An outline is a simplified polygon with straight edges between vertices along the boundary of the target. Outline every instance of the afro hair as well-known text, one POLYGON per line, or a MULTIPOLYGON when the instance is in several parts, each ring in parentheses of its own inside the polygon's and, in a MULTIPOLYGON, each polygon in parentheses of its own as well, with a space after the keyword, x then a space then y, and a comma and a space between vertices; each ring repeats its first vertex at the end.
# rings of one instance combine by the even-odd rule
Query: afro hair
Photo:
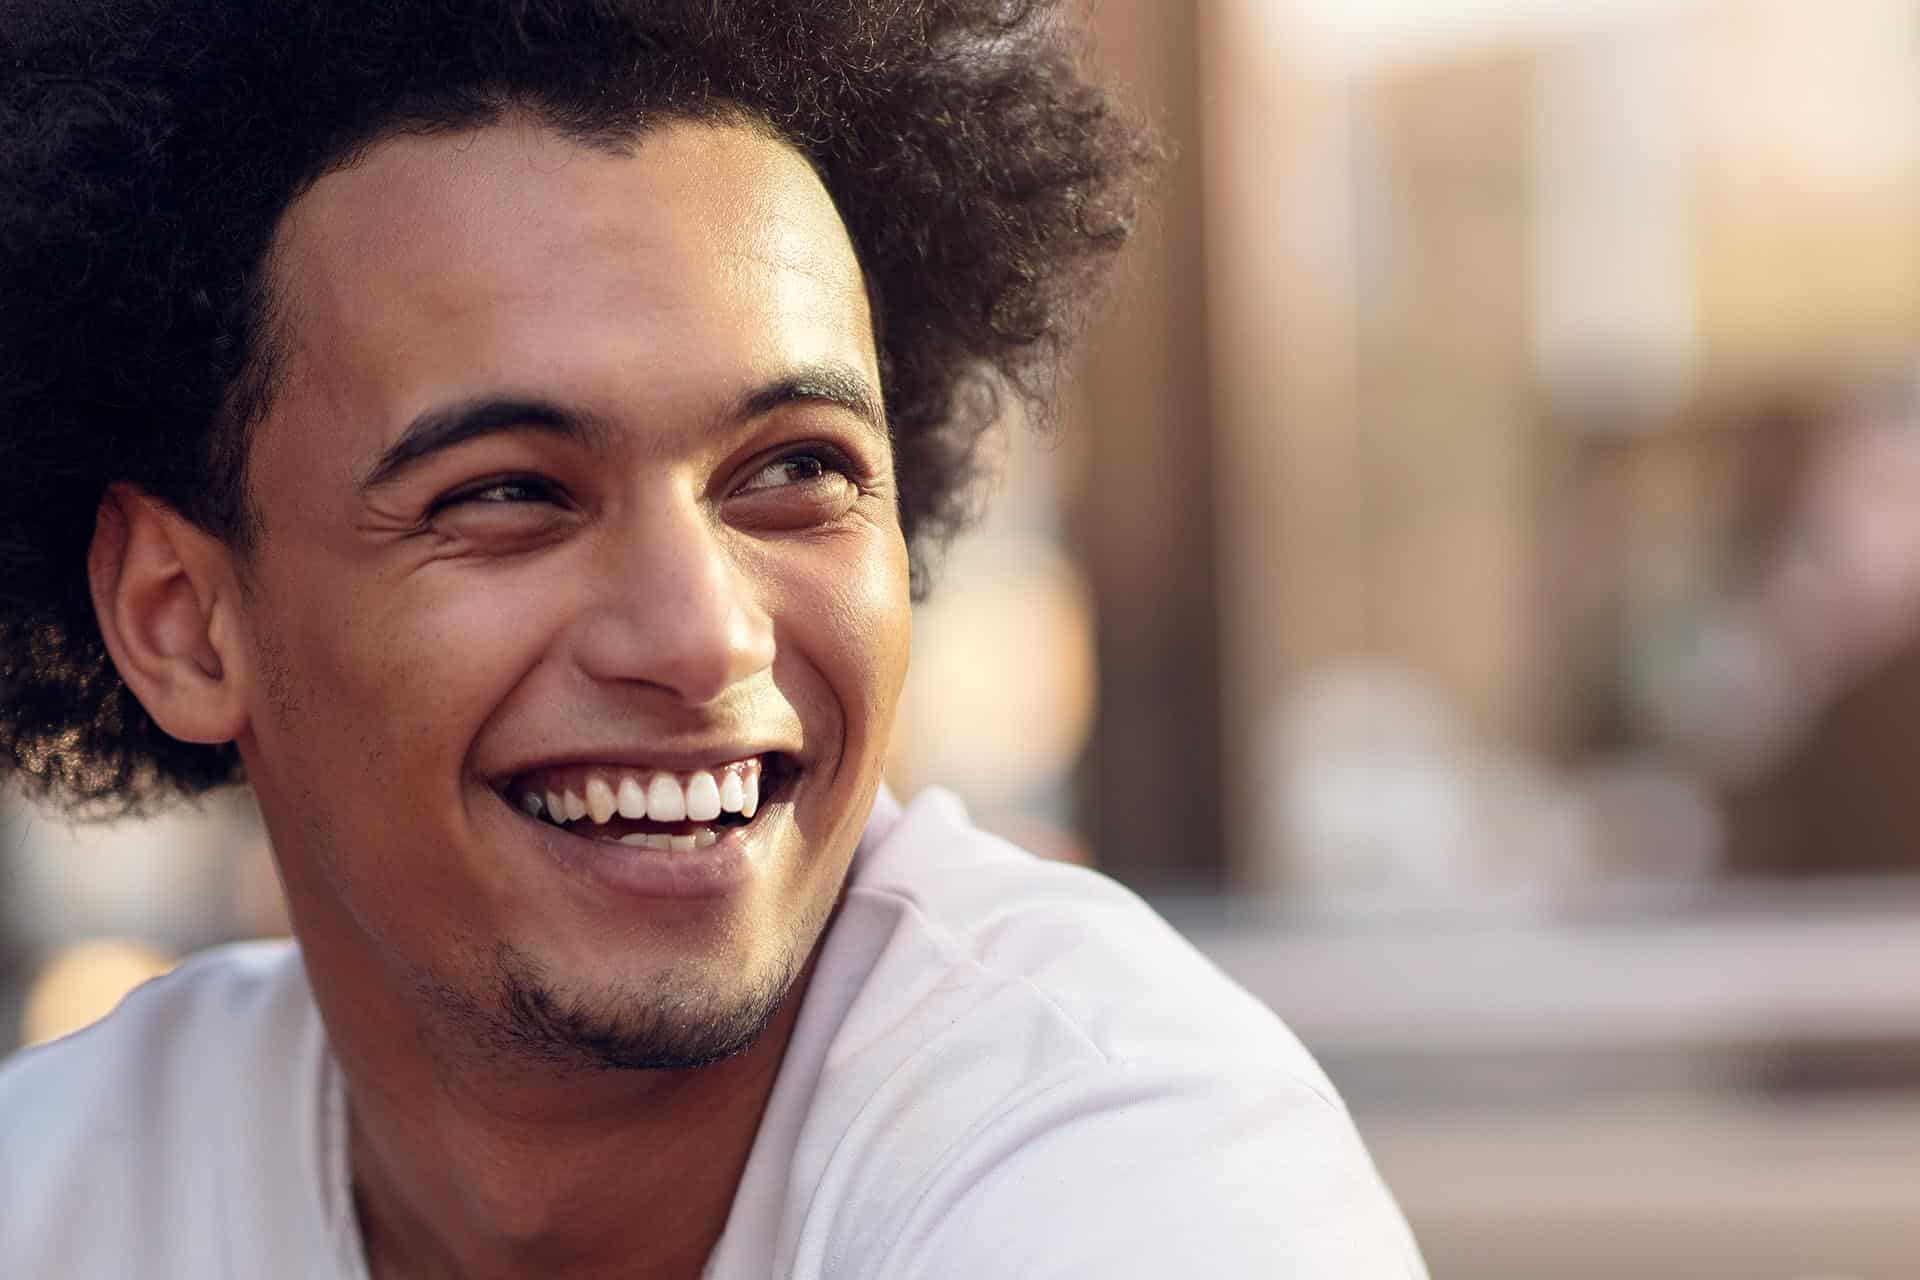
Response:
POLYGON ((246 466, 248 434, 272 402, 275 358, 264 262, 282 213, 314 181, 392 133, 478 127, 520 110, 576 140, 621 146, 656 121, 744 115, 767 126, 814 164, 846 223, 869 287, 916 592, 924 590, 927 552, 964 524, 974 504, 980 445, 1008 393, 1041 414, 1096 275, 1127 236, 1138 179, 1154 157, 1150 138, 1078 71, 1078 36, 1054 4, 985 0, 20 0, 0 8, 0 536, 0 774, 77 815, 132 812, 241 778, 235 750, 171 740, 133 698, 109 660, 91 605, 84 561, 106 486, 129 483, 238 548, 251 538, 246 466))

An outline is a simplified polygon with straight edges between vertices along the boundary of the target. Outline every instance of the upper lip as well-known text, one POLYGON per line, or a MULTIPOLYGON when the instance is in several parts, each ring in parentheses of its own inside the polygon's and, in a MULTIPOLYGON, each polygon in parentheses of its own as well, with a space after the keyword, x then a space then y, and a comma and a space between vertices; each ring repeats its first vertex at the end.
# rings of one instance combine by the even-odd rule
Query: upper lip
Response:
POLYGON ((560 768, 599 766, 617 770, 655 770, 678 773, 688 773, 750 758, 778 754, 794 760, 797 751, 790 745, 779 743, 730 741, 696 746, 683 744, 676 747, 627 745, 593 749, 570 750, 527 760, 492 775, 491 784, 497 789, 506 789, 516 780, 538 770, 560 768))

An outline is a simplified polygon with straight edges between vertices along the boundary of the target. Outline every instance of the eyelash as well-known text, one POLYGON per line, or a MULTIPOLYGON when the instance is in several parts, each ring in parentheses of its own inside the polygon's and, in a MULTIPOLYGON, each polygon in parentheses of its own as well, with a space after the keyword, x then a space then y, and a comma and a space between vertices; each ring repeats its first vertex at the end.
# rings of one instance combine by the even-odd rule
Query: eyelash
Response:
POLYGON ((802 484, 818 479, 830 472, 838 474, 857 487, 860 483, 859 469, 849 456, 836 447, 821 443, 802 446, 768 460, 754 469, 747 479, 751 480, 772 469, 797 463, 811 463, 817 468, 815 472, 794 482, 802 484))
POLYGON ((469 502, 493 503, 508 505, 518 501, 551 500, 560 494, 559 488, 539 475, 521 473, 492 478, 478 484, 455 491, 437 500, 430 510, 429 515, 437 514, 449 508, 469 502), (528 491, 534 496, 518 499, 489 499, 482 497, 497 490, 519 489, 528 491))

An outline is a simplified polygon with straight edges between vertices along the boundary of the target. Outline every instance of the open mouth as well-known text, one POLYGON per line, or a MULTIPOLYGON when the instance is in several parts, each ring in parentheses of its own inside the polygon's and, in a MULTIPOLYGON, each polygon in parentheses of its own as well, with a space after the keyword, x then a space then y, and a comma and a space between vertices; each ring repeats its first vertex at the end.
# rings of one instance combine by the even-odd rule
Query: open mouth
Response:
POLYGON ((539 769, 516 777, 504 788, 507 799, 533 818, 583 838, 657 850, 685 852, 714 845, 732 830, 752 825, 767 806, 781 801, 799 770, 782 753, 772 752, 689 771, 671 771, 629 766, 589 765, 539 769))

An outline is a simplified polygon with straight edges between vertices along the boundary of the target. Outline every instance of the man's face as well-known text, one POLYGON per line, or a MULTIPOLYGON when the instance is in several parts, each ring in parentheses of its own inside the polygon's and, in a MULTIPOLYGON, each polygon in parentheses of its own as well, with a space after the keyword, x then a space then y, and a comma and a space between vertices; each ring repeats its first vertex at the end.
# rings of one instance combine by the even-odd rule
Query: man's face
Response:
POLYGON ((581 1047, 605 1060, 657 1066, 739 1047, 775 1004, 825 925, 874 794, 909 646, 907 573, 866 297, 856 259, 830 199, 799 155, 747 127, 662 124, 616 156, 519 120, 465 134, 395 138, 322 180, 287 212, 272 272, 290 350, 274 409, 257 433, 248 473, 263 526, 240 605, 260 693, 240 745, 270 830, 315 981, 356 983, 428 1002, 544 1053, 581 1047))

